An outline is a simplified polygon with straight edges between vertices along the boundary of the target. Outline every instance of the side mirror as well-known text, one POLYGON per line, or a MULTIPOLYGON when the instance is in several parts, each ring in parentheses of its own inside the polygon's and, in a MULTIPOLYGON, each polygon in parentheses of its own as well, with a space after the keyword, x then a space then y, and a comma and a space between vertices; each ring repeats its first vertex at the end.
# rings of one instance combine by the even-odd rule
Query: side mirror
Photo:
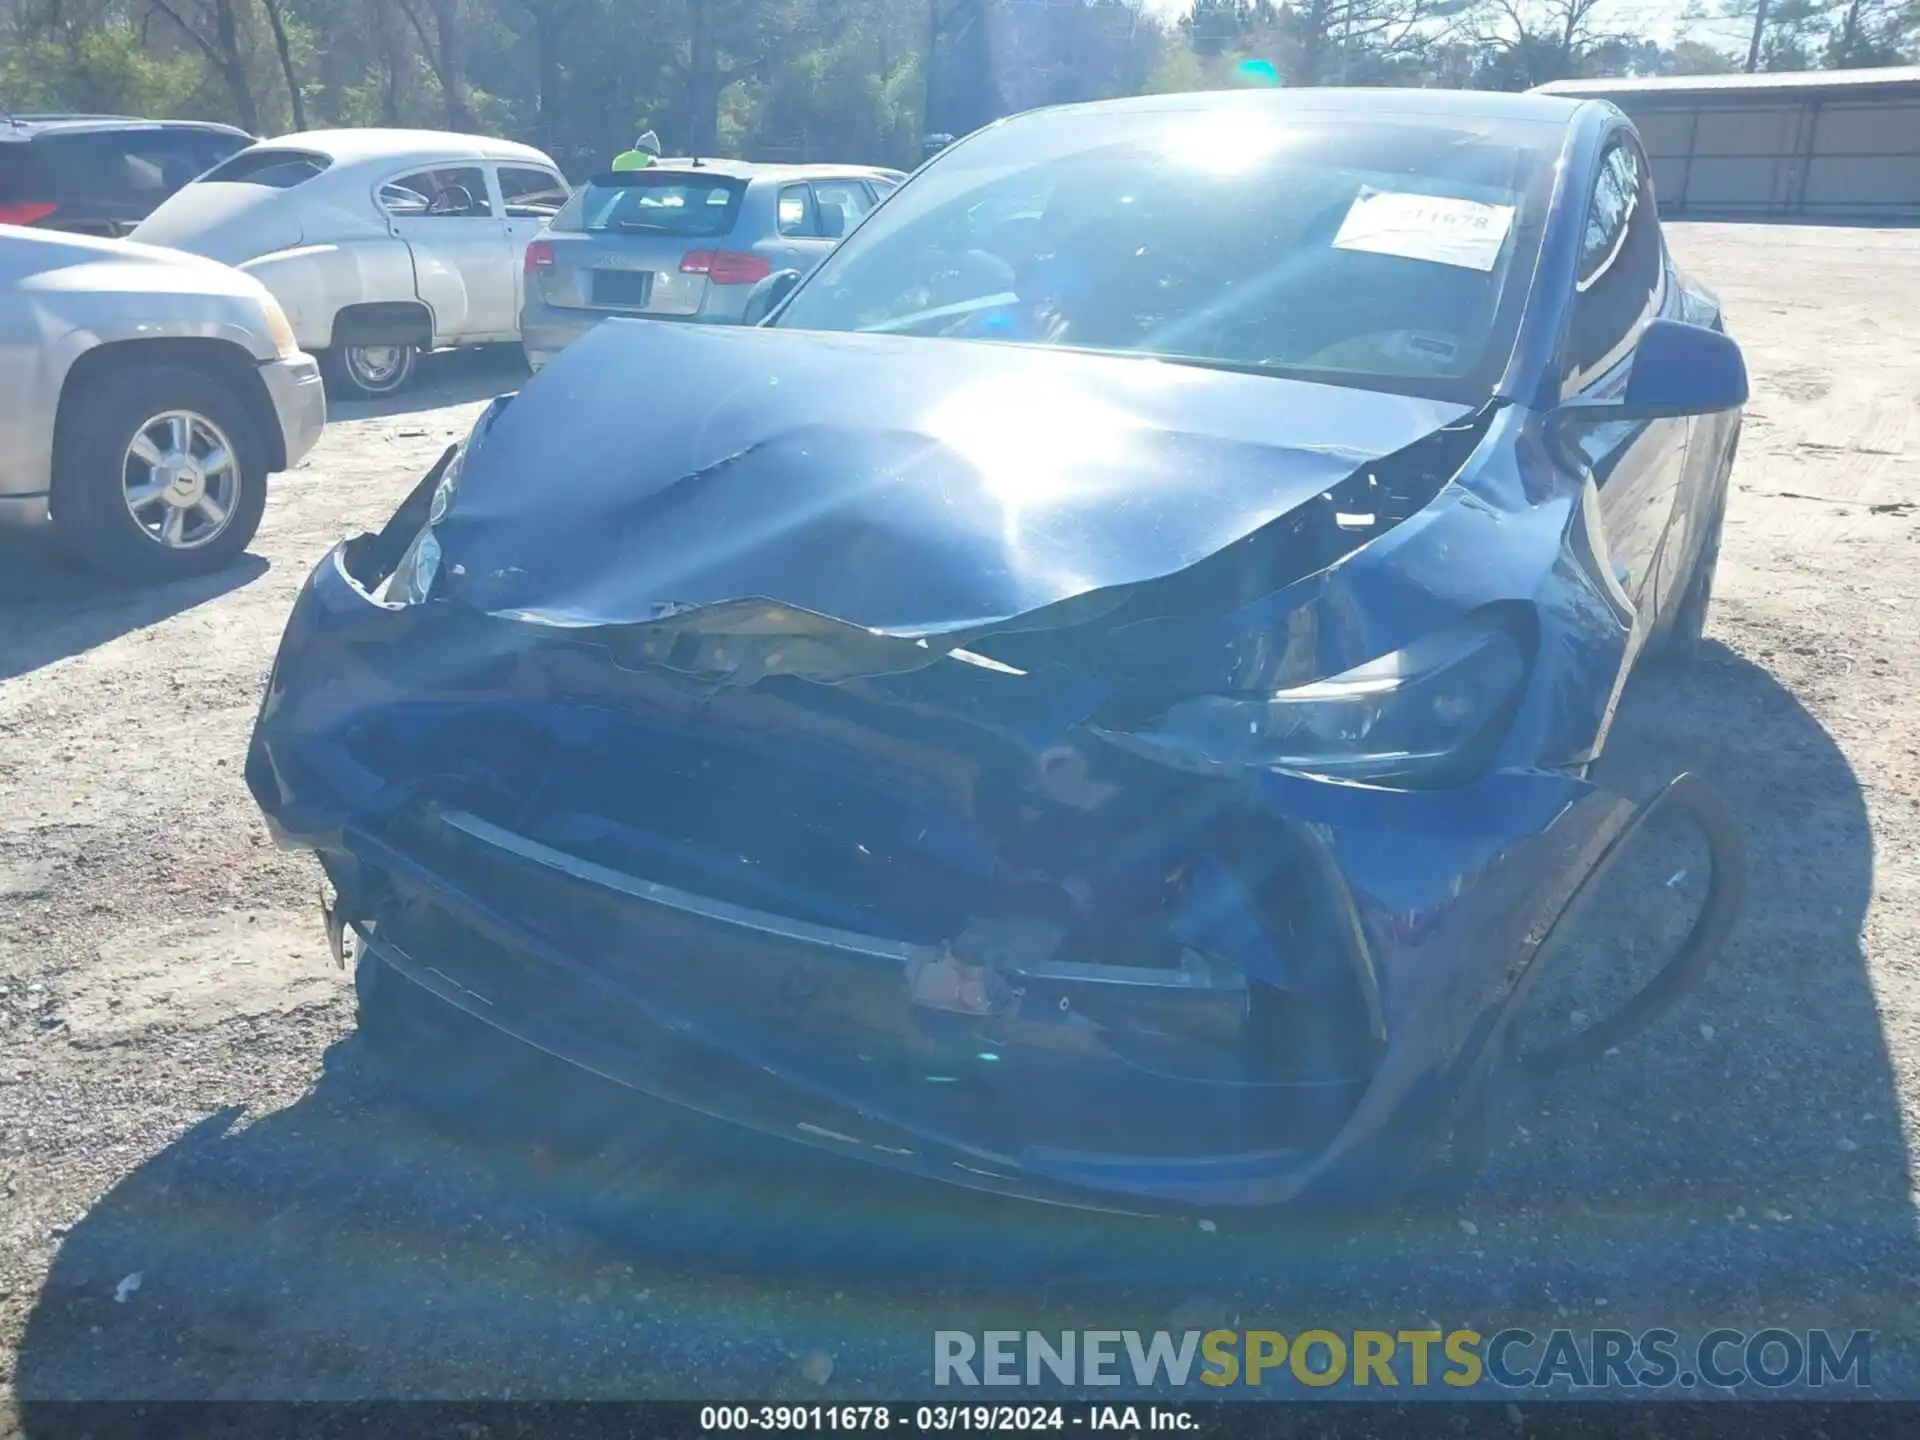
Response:
POLYGON ((742 316, 742 324, 750 326, 761 324, 785 299, 802 279, 801 271, 785 269, 772 273, 758 282, 748 294, 742 316))
POLYGON ((1748 376, 1740 346, 1722 331, 1671 319, 1655 319, 1646 325, 1634 349, 1630 374, 1623 394, 1618 399, 1572 399, 1564 402, 1553 411, 1554 419, 1598 423, 1675 418, 1718 413, 1740 408, 1749 398, 1748 376))
POLYGON ((829 238, 840 238, 845 234, 846 226, 845 208, 838 203, 822 201, 818 203, 819 225, 823 236, 829 238))

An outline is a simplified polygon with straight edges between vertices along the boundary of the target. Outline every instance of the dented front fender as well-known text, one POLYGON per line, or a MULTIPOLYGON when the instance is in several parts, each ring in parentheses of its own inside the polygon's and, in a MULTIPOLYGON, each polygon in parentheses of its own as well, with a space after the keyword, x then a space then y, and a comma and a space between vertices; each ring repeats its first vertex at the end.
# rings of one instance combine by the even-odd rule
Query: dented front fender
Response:
POLYGON ((372 956, 506 1032, 658 1097, 770 1133, 958 1183, 1077 1203, 1263 1204, 1395 1189, 1470 1098, 1555 919, 1632 823, 1633 805, 1567 774, 1507 768, 1450 790, 1395 791, 1263 770, 1202 778, 1156 767, 1069 723, 1049 747, 1044 723, 959 733, 828 685, 826 712, 766 684, 688 698, 648 666, 612 666, 591 643, 488 617, 374 607, 333 558, 303 593, 254 738, 247 777, 282 842, 316 849, 372 956), (812 786, 777 797, 775 759, 802 741, 819 752, 812 786), (646 779, 646 805, 622 798, 625 771, 646 779), (725 819, 732 784, 745 786, 738 830, 725 819), (1248 905, 1264 919, 1260 937, 1235 926, 1248 905))

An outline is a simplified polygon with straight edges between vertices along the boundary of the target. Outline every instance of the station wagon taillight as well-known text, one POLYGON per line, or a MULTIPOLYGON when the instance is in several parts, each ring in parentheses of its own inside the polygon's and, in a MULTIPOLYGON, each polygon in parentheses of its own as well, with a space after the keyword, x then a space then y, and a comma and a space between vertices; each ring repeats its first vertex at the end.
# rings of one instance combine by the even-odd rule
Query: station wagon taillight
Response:
POLYGON ((554 266, 554 252, 552 244, 546 240, 535 240, 529 244, 525 253, 525 274, 531 275, 552 270, 554 266))
POLYGON ((722 251, 695 251, 684 255, 679 268, 684 273, 707 275, 712 284, 723 285, 754 284, 771 274, 771 262, 765 257, 751 253, 722 251))

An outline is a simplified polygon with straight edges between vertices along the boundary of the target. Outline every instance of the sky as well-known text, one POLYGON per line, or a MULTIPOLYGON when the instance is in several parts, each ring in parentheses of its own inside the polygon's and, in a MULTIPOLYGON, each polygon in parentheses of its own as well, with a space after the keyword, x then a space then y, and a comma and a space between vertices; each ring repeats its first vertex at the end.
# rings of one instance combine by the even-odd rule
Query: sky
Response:
MULTIPOLYGON (((1612 0, 1598 11, 1600 16, 1611 16, 1614 22, 1649 34, 1669 44, 1683 28, 1695 38, 1726 48, 1734 48, 1736 41, 1744 42, 1743 25, 1697 23, 1683 27, 1680 18, 1686 0, 1612 0)), ((1175 18, 1192 9, 1192 0, 1141 0, 1145 10, 1165 18, 1175 18)))

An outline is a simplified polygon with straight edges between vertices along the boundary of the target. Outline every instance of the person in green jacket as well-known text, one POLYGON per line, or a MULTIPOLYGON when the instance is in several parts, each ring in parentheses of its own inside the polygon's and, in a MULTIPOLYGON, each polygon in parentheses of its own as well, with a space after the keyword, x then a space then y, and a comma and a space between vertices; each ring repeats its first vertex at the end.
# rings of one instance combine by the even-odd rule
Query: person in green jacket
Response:
POLYGON ((611 169, 616 172, 649 168, 661 155, 660 141, 654 131, 649 130, 638 137, 633 148, 616 156, 612 162, 611 169))

